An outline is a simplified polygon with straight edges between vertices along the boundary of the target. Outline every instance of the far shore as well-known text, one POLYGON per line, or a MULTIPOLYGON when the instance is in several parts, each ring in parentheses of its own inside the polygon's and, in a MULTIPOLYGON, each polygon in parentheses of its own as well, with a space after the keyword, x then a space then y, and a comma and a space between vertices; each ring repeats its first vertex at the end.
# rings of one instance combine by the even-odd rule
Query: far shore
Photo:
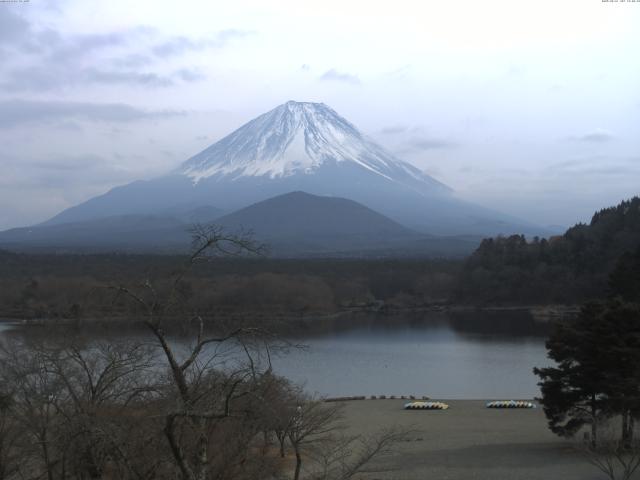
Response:
MULTIPOLYGON (((326 320, 335 320, 353 315, 371 314, 376 315, 391 315, 439 313, 445 314, 450 313, 519 313, 529 314, 533 320, 545 323, 575 316, 579 311, 579 306, 573 305, 552 304, 528 305, 471 305, 442 303, 411 306, 399 306, 381 303, 377 304, 346 307, 333 312, 303 313, 280 311, 262 312, 223 310, 211 313, 216 317, 239 316, 249 320, 253 319, 260 320, 268 318, 281 322, 302 323, 307 323, 326 320)), ((67 325, 77 326, 81 323, 87 324, 105 322, 131 322, 123 317, 105 318, 84 318, 80 320, 72 318, 56 317, 51 318, 32 315, 28 312, 11 311, 9 312, 0 312, 0 323, 13 323, 19 325, 42 325, 49 324, 62 326, 67 325)))
POLYGON ((445 402, 451 407, 447 410, 412 411, 402 409, 407 400, 369 400, 344 402, 344 422, 348 433, 370 435, 381 429, 397 427, 411 431, 405 440, 398 444, 393 454, 377 461, 366 478, 384 480, 398 479, 415 480, 431 479, 462 480, 541 480, 552 479, 575 480, 595 480, 603 477, 598 472, 575 447, 575 441, 561 439, 548 430, 545 417, 541 408, 531 409, 489 409, 485 407, 486 400, 436 400, 445 402))

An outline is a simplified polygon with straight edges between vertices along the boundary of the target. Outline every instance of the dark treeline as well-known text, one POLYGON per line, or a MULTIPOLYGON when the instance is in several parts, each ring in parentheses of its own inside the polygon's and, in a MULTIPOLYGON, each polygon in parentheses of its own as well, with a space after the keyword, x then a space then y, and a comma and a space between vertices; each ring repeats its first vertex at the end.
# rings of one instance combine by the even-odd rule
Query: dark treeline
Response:
POLYGON ((591 298, 602 298, 608 294, 608 275, 624 255, 631 255, 640 245, 640 198, 636 197, 613 207, 596 212, 589 224, 579 224, 571 228, 562 236, 527 241, 522 235, 485 239, 467 261, 457 280, 457 297, 467 302, 495 304, 506 303, 518 304, 529 303, 542 304, 555 303, 566 304, 579 303, 591 298))
MULTIPOLYGON (((618 262, 629 264, 629 258, 640 245, 640 198, 633 199, 597 212, 589 224, 577 224, 561 236, 528 240, 519 235, 484 240, 476 251, 466 260, 424 259, 288 259, 266 258, 217 258, 198 266, 185 280, 185 295, 197 291, 197 308, 232 313, 307 315, 331 313, 348 309, 412 308, 444 303, 486 305, 579 304, 587 299, 604 298, 609 291, 608 276, 618 262)), ((101 254, 90 255, 13 253, 0 251, 0 316, 22 318, 61 318, 92 317, 104 310, 104 295, 95 288, 107 284, 127 282, 131 284, 168 277, 183 265, 184 256, 153 255, 101 254)))
MULTIPOLYGON (((201 264, 189 274, 184 283, 185 295, 191 295, 200 310, 208 309, 218 312, 310 314, 335 312, 346 308, 375 307, 383 303, 392 306, 413 306, 448 301, 461 263, 456 261, 385 259, 374 260, 338 259, 306 259, 292 260, 261 258, 216 258, 201 264)), ((99 287, 115 283, 135 284, 150 279, 160 283, 183 265, 185 258, 180 256, 126 255, 37 255, 0 252, 0 316, 23 318, 74 318, 81 314, 84 318, 104 311, 113 314, 112 302, 99 287)))
POLYGON ((582 430, 584 436, 581 448, 591 463, 612 479, 619 478, 629 479, 640 466, 640 440, 637 436, 637 423, 640 418, 640 296, 640 248, 633 254, 624 254, 610 275, 607 298, 585 303, 576 317, 557 322, 546 344, 549 358, 554 361, 554 365, 534 369, 534 373, 540 377, 541 401, 551 431, 563 437, 573 437, 582 430))
POLYGON ((248 480, 269 479, 350 480, 404 437, 402 432, 386 430, 366 437, 343 434, 340 424, 341 405, 331 405, 306 395, 301 388, 274 374, 271 367, 271 354, 297 347, 279 339, 261 326, 234 326, 229 328, 222 322, 205 326, 205 313, 195 308, 185 275, 211 251, 228 251, 224 244, 253 253, 258 248, 245 238, 228 237, 214 227, 201 231, 194 241, 194 253, 160 285, 157 281, 106 286, 101 292, 112 297, 112 308, 121 308, 129 303, 132 320, 148 333, 138 341, 115 337, 108 341, 83 338, 75 328, 43 328, 45 335, 0 338, 0 480, 38 479, 57 480, 115 479, 248 480), (188 340, 181 345, 168 327, 180 323, 188 340))

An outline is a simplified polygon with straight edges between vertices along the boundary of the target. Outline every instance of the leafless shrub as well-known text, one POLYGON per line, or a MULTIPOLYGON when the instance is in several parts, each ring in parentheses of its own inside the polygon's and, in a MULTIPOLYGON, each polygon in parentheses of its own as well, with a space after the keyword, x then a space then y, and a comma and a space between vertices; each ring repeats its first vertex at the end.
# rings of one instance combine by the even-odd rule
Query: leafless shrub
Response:
POLYGON ((586 435, 583 441, 579 446, 579 450, 583 453, 588 462, 612 480, 630 480, 640 465, 640 440, 636 439, 626 440, 622 440, 619 433, 610 421, 604 421, 598 425, 598 439, 596 445, 586 435))

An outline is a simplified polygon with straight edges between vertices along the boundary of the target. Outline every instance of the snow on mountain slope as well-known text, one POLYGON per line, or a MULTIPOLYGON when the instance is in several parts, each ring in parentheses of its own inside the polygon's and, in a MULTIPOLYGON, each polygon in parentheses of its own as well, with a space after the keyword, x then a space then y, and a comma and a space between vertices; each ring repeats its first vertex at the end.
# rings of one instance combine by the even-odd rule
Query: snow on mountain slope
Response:
POLYGON ((291 192, 299 191, 321 196, 338 197, 355 201, 416 231, 442 235, 490 235, 516 233, 541 234, 539 227, 459 199, 444 185, 410 164, 399 159, 365 136, 352 124, 322 103, 296 102, 290 101, 250 121, 164 176, 116 187, 106 193, 69 208, 47 221, 46 225, 77 222, 112 216, 134 215, 161 215, 209 205, 229 213, 264 200, 291 192))
POLYGON ((218 142, 188 160, 178 169, 178 173, 188 176, 196 184, 207 178, 231 180, 243 177, 266 177, 273 179, 300 174, 314 174, 325 165, 349 162, 393 182, 397 182, 418 190, 422 187, 430 193, 435 189, 442 192, 450 189, 408 163, 397 158, 363 135, 357 128, 326 105, 319 103, 289 101, 249 122, 218 142))

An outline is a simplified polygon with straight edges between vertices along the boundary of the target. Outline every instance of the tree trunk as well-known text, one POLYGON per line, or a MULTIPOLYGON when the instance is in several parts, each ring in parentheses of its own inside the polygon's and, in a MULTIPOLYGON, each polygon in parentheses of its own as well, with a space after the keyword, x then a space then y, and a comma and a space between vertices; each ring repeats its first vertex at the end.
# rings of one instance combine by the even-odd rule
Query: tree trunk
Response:
POLYGON ((263 430, 262 432, 263 438, 263 442, 262 455, 264 455, 267 453, 269 446, 270 443, 269 434, 267 430, 263 430))
POLYGON ((595 395, 592 396, 591 409, 592 418, 591 425, 591 447, 596 449, 597 445, 597 415, 596 402, 595 395))
POLYGON ((97 464, 92 451, 88 449, 84 451, 84 461, 85 469, 88 474, 90 479, 98 479, 98 480, 102 478, 102 473, 101 469, 97 464))
POLYGON ((206 480, 208 472, 208 436, 206 430, 206 420, 200 418, 197 423, 197 427, 200 431, 199 433, 197 457, 198 463, 198 469, 197 480, 206 480))
POLYGON ((40 437, 41 437, 43 457, 47 472, 47 480, 53 480, 54 478, 53 474, 52 463, 49 457, 49 454, 47 438, 47 434, 46 430, 42 430, 40 437))
POLYGON ((174 427, 175 418, 170 415, 166 417, 166 424, 164 430, 165 435, 167 439, 173 456, 181 472, 183 479, 188 480, 193 480, 194 476, 191 471, 187 463, 183 453, 176 438, 174 427))
POLYGON ((302 458, 299 449, 297 445, 294 445, 295 454, 296 458, 296 465, 294 475, 294 479, 292 480, 299 480, 300 471, 301 471, 302 458))
POLYGON ((275 433, 277 439, 279 444, 279 453, 281 458, 285 458, 285 444, 287 437, 285 432, 283 431, 276 430, 275 433))

